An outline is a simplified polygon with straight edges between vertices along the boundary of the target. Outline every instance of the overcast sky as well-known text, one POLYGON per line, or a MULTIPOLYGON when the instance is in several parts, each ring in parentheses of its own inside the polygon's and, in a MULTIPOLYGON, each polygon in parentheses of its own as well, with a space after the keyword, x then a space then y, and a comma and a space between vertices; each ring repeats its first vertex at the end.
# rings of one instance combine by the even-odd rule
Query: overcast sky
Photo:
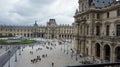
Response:
POLYGON ((0 24, 11 25, 30 25, 34 24, 34 21, 37 20, 39 25, 45 25, 48 20, 51 19, 56 19, 57 24, 72 24, 74 21, 73 17, 76 9, 78 8, 78 0, 0 0, 0 24))

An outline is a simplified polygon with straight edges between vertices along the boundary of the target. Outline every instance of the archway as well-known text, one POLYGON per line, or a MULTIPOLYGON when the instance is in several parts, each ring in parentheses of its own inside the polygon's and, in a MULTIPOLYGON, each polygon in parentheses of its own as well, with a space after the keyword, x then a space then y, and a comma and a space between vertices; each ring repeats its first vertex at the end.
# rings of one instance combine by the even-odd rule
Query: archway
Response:
POLYGON ((98 43, 97 42, 95 47, 96 49, 96 56, 100 58, 100 44, 98 43))
POLYGON ((110 62, 110 46, 109 45, 105 45, 104 48, 104 56, 105 62, 110 62))
POLYGON ((115 51, 115 60, 116 62, 120 62, 120 46, 116 48, 115 51))
POLYGON ((54 34, 52 34, 52 40, 54 38, 54 34))

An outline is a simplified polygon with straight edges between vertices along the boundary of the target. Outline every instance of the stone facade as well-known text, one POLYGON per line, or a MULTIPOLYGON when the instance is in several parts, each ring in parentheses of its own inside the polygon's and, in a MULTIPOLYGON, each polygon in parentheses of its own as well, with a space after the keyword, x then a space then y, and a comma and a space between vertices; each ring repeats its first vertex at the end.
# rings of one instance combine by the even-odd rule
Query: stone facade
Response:
POLYGON ((13 36, 28 37, 37 37, 46 38, 55 39, 53 38, 62 39, 71 39, 73 35, 72 36, 73 30, 73 26, 71 25, 72 26, 68 25, 57 25, 55 19, 50 19, 46 26, 39 26, 37 23, 37 21, 34 22, 36 23, 32 26, 12 26, 8 25, 10 26, 4 25, 0 25, 0 35, 1 37, 6 36, 13 36))
POLYGON ((75 45, 75 49, 79 55, 81 52, 82 54, 94 57, 99 59, 103 62, 120 62, 120 1, 112 0, 79 0, 79 7, 76 11, 74 18, 75 19, 75 23, 74 23, 76 28, 76 32, 74 34, 75 45))

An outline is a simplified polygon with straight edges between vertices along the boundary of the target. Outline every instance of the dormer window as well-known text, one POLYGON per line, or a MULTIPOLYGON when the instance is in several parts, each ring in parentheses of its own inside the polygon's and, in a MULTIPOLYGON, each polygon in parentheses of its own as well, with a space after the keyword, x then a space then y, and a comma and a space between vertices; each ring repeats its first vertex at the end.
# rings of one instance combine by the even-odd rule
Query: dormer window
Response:
POLYGON ((82 13, 84 10, 84 3, 82 3, 82 13))
POLYGON ((94 0, 89 0, 89 6, 91 6, 91 4, 93 1, 94 0))
POLYGON ((117 12, 117 16, 120 16, 120 9, 118 9, 117 12))

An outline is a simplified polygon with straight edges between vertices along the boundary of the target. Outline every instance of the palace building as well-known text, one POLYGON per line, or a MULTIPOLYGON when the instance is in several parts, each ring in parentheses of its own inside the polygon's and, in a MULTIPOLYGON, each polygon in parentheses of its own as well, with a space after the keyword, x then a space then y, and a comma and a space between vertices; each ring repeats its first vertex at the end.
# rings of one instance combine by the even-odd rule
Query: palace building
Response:
POLYGON ((71 39, 73 35, 72 36, 73 32, 73 26, 71 25, 57 25, 56 21, 54 20, 56 19, 50 19, 47 23, 47 25, 45 26, 39 26, 37 23, 37 21, 34 22, 36 23, 32 26, 18 26, 4 25, 0 25, 0 37, 9 36, 13 36, 28 37, 39 37, 44 38, 55 39, 53 38, 62 39, 71 39))
POLYGON ((98 59, 99 59, 103 62, 120 62, 120 1, 112 0, 79 0, 79 7, 76 11, 74 18, 75 20, 74 25, 75 23, 75 32, 74 36, 75 44, 75 49, 77 53, 78 54, 83 53, 81 54, 91 56, 98 59))

